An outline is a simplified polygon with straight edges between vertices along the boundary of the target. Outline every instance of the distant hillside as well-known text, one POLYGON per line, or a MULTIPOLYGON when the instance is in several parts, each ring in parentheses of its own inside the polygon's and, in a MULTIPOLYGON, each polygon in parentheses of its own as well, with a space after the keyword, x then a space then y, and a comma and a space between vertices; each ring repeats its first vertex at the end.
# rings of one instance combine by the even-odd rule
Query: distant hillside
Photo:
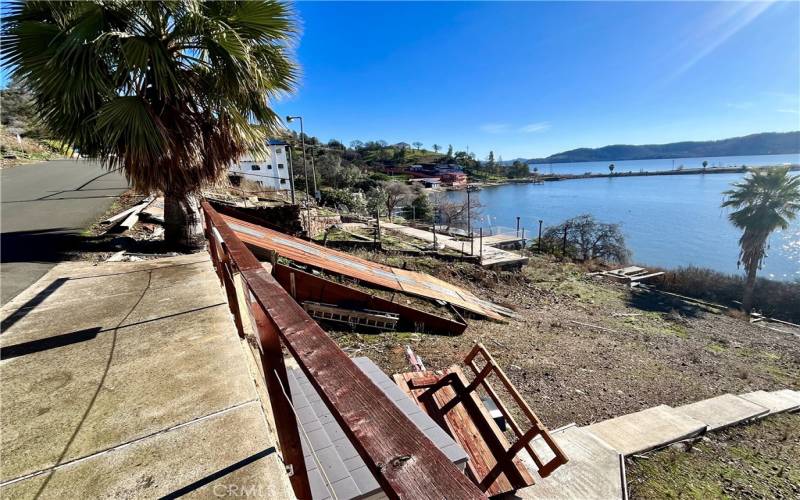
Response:
POLYGON ((800 153, 800 131, 781 133, 762 133, 714 141, 692 141, 653 145, 612 145, 599 148, 580 148, 552 155, 548 157, 528 160, 529 163, 548 163, 652 159, 671 158, 689 158, 775 154, 789 154, 800 153))

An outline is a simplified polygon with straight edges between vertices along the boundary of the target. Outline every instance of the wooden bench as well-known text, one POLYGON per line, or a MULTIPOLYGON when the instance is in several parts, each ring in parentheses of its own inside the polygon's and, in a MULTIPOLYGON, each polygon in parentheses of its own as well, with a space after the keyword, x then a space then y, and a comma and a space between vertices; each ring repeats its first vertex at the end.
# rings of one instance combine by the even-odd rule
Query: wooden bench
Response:
POLYGON ((546 477, 568 459, 492 357, 480 343, 476 345, 465 360, 465 364, 474 372, 475 376, 471 383, 460 368, 455 365, 444 371, 423 371, 395 374, 393 379, 427 413, 462 446, 469 457, 466 470, 467 475, 482 491, 492 496, 516 490, 534 484, 534 479, 518 455, 523 448, 527 451, 542 477, 546 477), (496 375, 522 412, 530 422, 530 427, 524 431, 506 408, 486 378, 491 374, 496 375), (493 401, 517 438, 512 445, 498 426, 481 400, 477 391, 480 386, 493 401), (543 460, 534 450, 529 443, 540 434, 553 456, 543 460), (475 362, 479 354, 484 361, 483 366, 478 367, 475 362))

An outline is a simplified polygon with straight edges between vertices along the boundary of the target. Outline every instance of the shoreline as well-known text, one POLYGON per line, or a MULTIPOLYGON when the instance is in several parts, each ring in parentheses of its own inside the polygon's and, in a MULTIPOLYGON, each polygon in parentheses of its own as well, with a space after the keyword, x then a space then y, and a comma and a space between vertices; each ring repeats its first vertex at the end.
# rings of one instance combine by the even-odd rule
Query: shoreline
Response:
POLYGON ((744 173, 788 166, 790 171, 800 171, 800 164, 785 165, 722 167, 697 168, 674 170, 646 171, 635 172, 601 173, 567 174, 549 174, 533 176, 529 178, 507 179, 492 181, 482 181, 470 182, 467 186, 448 187, 441 190, 445 191, 463 191, 469 188, 476 188, 493 187, 511 184, 543 184, 547 182, 582 179, 639 177, 654 176, 695 175, 734 173, 744 173))

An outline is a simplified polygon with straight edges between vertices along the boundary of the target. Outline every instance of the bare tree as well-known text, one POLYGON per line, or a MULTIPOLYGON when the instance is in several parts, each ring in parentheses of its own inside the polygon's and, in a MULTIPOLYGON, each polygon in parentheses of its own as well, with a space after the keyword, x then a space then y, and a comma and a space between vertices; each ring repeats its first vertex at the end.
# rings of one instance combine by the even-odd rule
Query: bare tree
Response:
POLYGON ((391 217, 396 207, 399 205, 407 203, 411 197, 412 193, 410 186, 400 182, 391 181, 387 182, 384 182, 382 186, 386 195, 385 204, 388 216, 391 217))
POLYGON ((415 148, 419 151, 422 148, 423 144, 422 142, 417 141, 412 143, 415 148))
POLYGON ((599 260, 624 264, 630 258, 630 253, 626 247, 624 237, 618 224, 600 223, 587 213, 570 219, 556 226, 548 227, 543 236, 544 243, 552 250, 563 251, 563 245, 566 240, 566 253, 580 260, 599 260))
POLYGON ((477 196, 473 196, 469 198, 469 205, 467 196, 460 197, 456 199, 446 195, 445 193, 436 193, 433 198, 433 202, 435 209, 438 213, 439 223, 445 226, 447 231, 452 227, 467 228, 468 214, 473 223, 481 216, 482 206, 477 196))

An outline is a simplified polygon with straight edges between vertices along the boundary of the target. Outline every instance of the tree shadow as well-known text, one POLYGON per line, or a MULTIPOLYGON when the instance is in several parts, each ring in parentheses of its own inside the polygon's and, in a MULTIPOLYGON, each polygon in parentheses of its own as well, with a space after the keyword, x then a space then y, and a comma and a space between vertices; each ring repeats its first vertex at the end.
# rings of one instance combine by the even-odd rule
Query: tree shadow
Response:
POLYGON ((661 294, 656 292, 630 290, 628 294, 627 306, 648 312, 654 312, 667 314, 677 311, 681 316, 694 318, 703 316, 706 311, 701 307, 687 302, 679 298, 661 294))
POLYGON ((55 228, 51 229, 1 233, 0 238, 0 263, 21 262, 43 262, 56 263, 75 259, 79 253, 105 253, 123 250, 134 253, 155 254, 160 254, 175 250, 168 247, 163 240, 142 241, 110 232, 99 236, 87 236, 76 233, 74 228, 55 228))

